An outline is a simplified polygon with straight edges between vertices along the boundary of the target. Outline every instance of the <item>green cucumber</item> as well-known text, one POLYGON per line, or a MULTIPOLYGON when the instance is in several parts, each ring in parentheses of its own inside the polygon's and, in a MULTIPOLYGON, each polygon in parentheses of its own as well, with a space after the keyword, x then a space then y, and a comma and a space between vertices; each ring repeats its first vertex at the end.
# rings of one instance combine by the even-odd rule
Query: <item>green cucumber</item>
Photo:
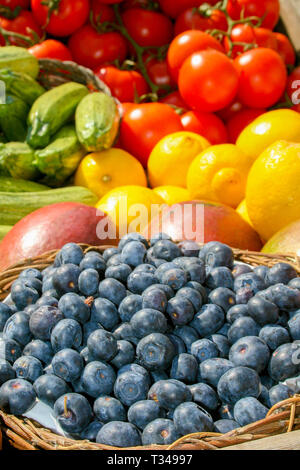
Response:
POLYGON ((12 193, 19 192, 37 192, 49 190, 50 188, 44 185, 30 181, 29 181, 22 179, 17 179, 9 177, 0 176, 0 192, 8 192, 12 193))
POLYGON ((4 81, 6 88, 6 92, 18 97, 31 106, 37 98, 47 91, 35 80, 29 75, 22 73, 13 71, 9 69, 0 69, 0 81, 4 81))
POLYGON ((4 68, 8 68, 14 71, 29 74, 33 79, 37 78, 39 71, 39 64, 37 58, 28 52, 25 48, 14 46, 5 46, 0 48, 0 69, 4 68))
POLYGON ((26 121, 29 109, 28 105, 24 101, 17 97, 12 95, 7 94, 6 96, 5 103, 0 103, 0 126, 4 134, 8 141, 15 141, 22 142, 25 140, 27 131, 26 125, 26 121))
POLYGON ((34 164, 34 153, 32 149, 25 143, 21 142, 10 142, 5 144, 1 143, 0 146, 0 176, 9 176, 15 178, 19 178, 24 179, 33 180, 37 178, 39 174, 34 164))

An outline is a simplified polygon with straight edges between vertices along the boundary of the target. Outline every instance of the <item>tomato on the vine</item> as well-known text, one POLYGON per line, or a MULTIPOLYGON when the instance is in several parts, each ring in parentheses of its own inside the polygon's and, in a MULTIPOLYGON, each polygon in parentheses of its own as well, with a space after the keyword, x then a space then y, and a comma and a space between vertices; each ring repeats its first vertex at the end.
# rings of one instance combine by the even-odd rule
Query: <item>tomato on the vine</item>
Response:
POLYGON ((71 35, 83 25, 88 18, 90 9, 89 0, 31 0, 31 8, 36 19, 40 25, 44 27, 48 33, 54 36, 63 37, 71 35), (49 17, 49 23, 48 20, 48 15, 49 17))
POLYGON ((127 44, 122 35, 117 32, 98 33, 92 26, 87 24, 73 34, 69 39, 68 46, 75 61, 80 64, 93 69, 105 64, 113 62, 117 60, 121 63, 124 61, 127 55, 127 44))
MULTIPOLYGON (((230 38, 233 43, 245 43, 245 45, 249 45, 253 44, 253 48, 257 46, 262 47, 269 48, 277 51, 277 40, 275 35, 270 29, 264 28, 255 28, 247 24, 237 24, 233 29, 231 33, 230 38)), ((241 45, 234 45, 232 49, 232 57, 234 58, 239 54, 245 52, 246 49, 241 45)), ((230 43, 228 37, 224 37, 224 46, 227 53, 230 49, 230 43)))
POLYGON ((112 95, 116 97, 120 102, 134 102, 138 98, 145 94, 150 90, 145 80, 142 75, 138 72, 134 70, 120 70, 114 66, 110 65, 108 66, 103 66, 95 70, 95 74, 110 88, 112 95))
POLYGON ((101 0, 102 3, 109 4, 115 4, 120 3, 124 0, 101 0))
POLYGON ((264 19, 261 26, 266 28, 273 29, 276 25, 279 19, 280 13, 280 7, 279 0, 229 0, 227 10, 232 19, 237 20, 241 18, 242 16, 246 17, 253 16, 261 18, 265 18, 264 19))
POLYGON ((294 65, 296 61, 296 56, 294 48, 291 42, 288 38, 288 37, 283 34, 275 32, 276 33, 273 33, 277 41, 277 51, 282 58, 286 65, 294 65))
POLYGON ((267 108, 272 106, 280 99, 284 92, 287 81, 287 73, 286 68, 281 58, 278 53, 270 49, 262 48, 256 48, 242 54, 235 59, 235 65, 239 75, 239 84, 238 97, 243 104, 251 108, 267 108))
POLYGON ((30 4, 30 0, 0 0, 0 7, 3 6, 8 8, 12 10, 12 11, 16 9, 14 8, 20 7, 23 9, 28 9, 28 8, 30 4))
POLYGON ((169 16, 173 18, 175 18, 186 9, 197 7, 203 3, 207 3, 211 5, 215 5, 219 0, 158 0, 160 6, 162 10, 163 11, 169 16))
POLYGON ((239 101, 235 99, 230 105, 224 108, 217 113, 220 118, 225 122, 226 122, 243 109, 246 109, 244 105, 239 101))
POLYGON ((171 89, 176 87, 176 83, 173 81, 169 71, 168 66, 166 59, 156 57, 146 53, 143 57, 144 63, 146 67, 147 72, 152 82, 160 88, 158 94, 160 95, 171 89))
POLYGON ((143 47, 159 47, 167 44, 173 39, 173 25, 171 21, 168 17, 161 13, 140 8, 131 8, 122 13, 122 19, 128 32, 134 41, 139 45, 143 47))
POLYGON ((235 144, 241 132, 252 122, 258 117, 266 112, 266 109, 249 109, 247 108, 242 110, 235 114, 232 118, 228 120, 227 125, 228 132, 229 136, 229 141, 234 144, 235 144))
POLYGON ((159 100, 162 103, 168 104, 171 107, 180 109, 184 111, 188 111, 188 107, 187 105, 184 101, 179 92, 177 90, 170 93, 159 100))
MULTIPOLYGON (((21 10, 17 17, 12 19, 8 19, 4 17, 0 17, 0 27, 8 31, 20 34, 26 36, 34 41, 38 38, 41 38, 43 34, 42 30, 35 20, 33 14, 29 11, 25 10, 21 10)), ((21 39, 11 37, 9 40, 11 45, 27 46, 26 42, 21 39)), ((0 44, 4 46, 5 42, 4 37, 0 35, 0 44)))
POLYGON ((47 58, 59 60, 64 61, 72 61, 73 58, 68 48, 61 42, 54 39, 48 39, 44 41, 35 45, 27 50, 37 58, 47 58))
POLYGON ((145 103, 130 107, 124 114, 121 126, 120 143, 123 148, 133 155, 146 167, 151 152, 156 144, 164 137, 169 134, 183 130, 180 117, 169 105, 161 103, 145 103))
POLYGON ((216 145, 228 142, 228 134, 225 126, 221 119, 213 113, 209 113, 196 111, 189 111, 181 116, 181 122, 183 126, 185 131, 192 132, 199 134, 206 138, 212 145, 216 145))
POLYGON ((167 59, 170 72, 174 80, 178 81, 179 71, 184 61, 191 55, 196 52, 207 49, 215 49, 221 52, 224 52, 224 49, 220 42, 209 34, 202 31, 194 30, 189 30, 175 37, 171 43, 168 50, 167 59))
POLYGON ((213 10, 210 17, 205 16, 200 12, 193 8, 186 10, 180 14, 176 20, 174 30, 176 36, 185 31, 195 29, 204 31, 218 29, 216 30, 227 31, 228 25, 226 17, 224 13, 219 10, 213 10))
POLYGON ((94 25, 98 25, 105 22, 114 22, 115 20, 115 15, 112 7, 106 4, 102 3, 101 3, 97 0, 92 0, 91 5, 91 7, 92 21, 94 25))
POLYGON ((214 112, 222 109, 230 104, 235 97, 238 89, 238 74, 232 61, 224 54, 213 49, 209 49, 195 53, 187 58, 180 70, 178 83, 180 92, 184 100, 193 110, 209 112, 214 112))

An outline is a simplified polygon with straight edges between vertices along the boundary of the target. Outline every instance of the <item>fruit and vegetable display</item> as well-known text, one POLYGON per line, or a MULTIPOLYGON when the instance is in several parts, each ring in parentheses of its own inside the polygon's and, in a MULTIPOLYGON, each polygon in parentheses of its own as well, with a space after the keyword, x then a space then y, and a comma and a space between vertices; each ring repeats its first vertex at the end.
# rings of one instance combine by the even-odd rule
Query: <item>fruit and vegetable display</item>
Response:
POLYGON ((265 418, 270 408, 277 403, 294 395, 295 389, 284 382, 300 374, 299 353, 300 325, 300 280, 295 269, 288 263, 279 263, 270 268, 259 266, 254 269, 245 264, 235 263, 232 249, 227 245, 217 242, 209 242, 200 249, 196 243, 187 241, 176 244, 165 234, 159 234, 148 241, 139 233, 131 233, 122 238, 118 246, 105 249, 102 255, 92 249, 85 254, 79 245, 68 242, 57 254, 53 264, 42 270, 32 268, 24 269, 11 286, 11 303, 0 303, 0 408, 14 415, 26 414, 38 401, 45 403, 64 432, 75 439, 85 439, 120 448, 156 444, 170 444, 189 433, 210 432, 223 433, 265 418))

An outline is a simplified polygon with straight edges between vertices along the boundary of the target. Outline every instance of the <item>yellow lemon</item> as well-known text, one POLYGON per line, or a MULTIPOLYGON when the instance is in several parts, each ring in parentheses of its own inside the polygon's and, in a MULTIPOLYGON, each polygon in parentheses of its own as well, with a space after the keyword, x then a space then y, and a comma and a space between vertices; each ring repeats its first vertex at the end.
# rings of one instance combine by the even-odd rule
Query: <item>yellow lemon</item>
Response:
POLYGON ((160 212, 165 204, 163 199, 151 189, 145 187, 133 185, 129 185, 113 189, 102 197, 95 207, 107 214, 113 221, 117 228, 117 235, 121 237, 129 232, 141 232, 146 228, 152 217, 158 216, 160 212))
POLYGON ((251 221, 249 217, 248 211, 247 209, 246 200, 244 199, 237 208, 236 210, 243 219, 251 226, 253 226, 251 221))
POLYGON ((246 191, 246 201, 248 213, 254 227, 263 239, 267 241, 277 232, 300 217, 300 144, 283 141, 278 141, 266 149, 255 162, 249 174, 246 191))
POLYGON ((111 149, 99 152, 89 154, 83 158, 79 166, 75 175, 75 185, 89 188, 93 192, 100 198, 114 188, 125 185, 132 185, 147 186, 147 181, 145 172, 140 162, 134 157, 126 151, 116 148, 111 149))
POLYGON ((165 203, 171 206, 171 205, 190 200, 190 196, 188 190, 185 188, 173 186, 161 186, 153 189, 153 191, 157 194, 163 199, 165 203))
POLYGON ((148 175, 151 187, 169 185, 186 188, 186 177, 189 166, 195 157, 211 144, 203 137, 195 133, 182 131, 168 135, 158 142, 152 151, 148 163, 148 175))
POLYGON ((250 157, 251 157, 253 162, 270 145, 279 140, 284 140, 296 142, 300 142, 300 114, 294 110, 286 109, 281 109, 279 110, 271 111, 260 116, 242 131, 236 143, 239 148, 250 157))
POLYGON ((213 146, 205 150, 195 158, 189 168, 187 178, 187 187, 192 199, 204 199, 225 204, 230 206, 236 208, 243 199, 245 195, 245 191, 248 173, 252 164, 251 159, 235 145, 231 144, 222 144, 213 146))

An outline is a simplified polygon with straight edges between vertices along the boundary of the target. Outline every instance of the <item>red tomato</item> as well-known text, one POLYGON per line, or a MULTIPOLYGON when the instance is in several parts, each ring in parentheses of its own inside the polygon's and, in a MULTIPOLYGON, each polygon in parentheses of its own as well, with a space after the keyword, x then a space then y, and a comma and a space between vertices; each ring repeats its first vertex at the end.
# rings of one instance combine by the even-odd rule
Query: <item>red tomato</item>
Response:
POLYGON ((279 54, 282 58, 286 65, 294 65, 296 61, 296 56, 294 48, 288 37, 283 34, 279 33, 273 33, 277 41, 277 50, 279 54))
POLYGON ((185 102, 193 109, 198 111, 213 112, 220 110, 227 106, 233 101, 238 89, 238 74, 232 62, 227 56, 220 52, 212 49, 201 51, 202 52, 195 53, 186 60, 180 70, 178 83, 180 92, 185 102))
POLYGON ((162 103, 168 104, 168 105, 187 111, 188 107, 187 105, 182 98, 178 90, 173 92, 164 97, 159 100, 162 103))
POLYGON ((221 119, 212 113, 208 113, 195 111, 189 111, 181 116, 181 122, 183 126, 185 131, 193 132, 201 135, 207 139, 212 145, 222 144, 228 142, 228 136, 226 128, 224 124, 221 119))
POLYGON ((193 8, 191 8, 181 13, 176 20, 175 26, 174 28, 175 36, 189 30, 193 29, 205 31, 209 30, 218 29, 223 31, 227 31, 228 26, 225 14, 218 10, 214 10, 211 17, 205 17, 199 12, 193 8))
POLYGON ((141 46, 146 47, 152 47, 150 46, 159 47, 167 44, 173 39, 173 26, 171 20, 164 15, 160 13, 139 8, 132 8, 123 12, 122 17, 124 24, 132 38, 141 46))
POLYGON ((114 22, 115 20, 115 15, 112 7, 103 3, 101 3, 97 0, 92 0, 91 6, 92 20, 95 25, 102 24, 100 23, 107 22, 114 22))
POLYGON ((90 68, 94 69, 102 65, 113 62, 118 59, 121 63, 125 60, 127 53, 127 44, 124 38, 117 32, 98 33, 91 25, 85 25, 71 36, 68 43, 69 48, 76 62, 90 68))
POLYGON ((30 2, 30 0, 0 0, 0 6, 3 6, 11 9, 12 10, 13 10, 18 7, 20 7, 23 9, 28 9, 30 2))
POLYGON ((71 35, 83 25, 88 18, 90 9, 89 0, 61 0, 58 5, 58 8, 51 13, 49 22, 47 25, 47 19, 49 11, 47 4, 51 4, 49 0, 31 0, 31 8, 36 19, 40 25, 44 26, 47 32, 52 35, 62 37, 71 35))
POLYGON ((218 50, 221 52, 225 52, 223 46, 214 38, 208 34, 202 31, 194 30, 189 30, 175 37, 169 46, 167 58, 169 69, 173 78, 177 83, 180 69, 185 60, 192 54, 196 52, 210 48, 218 50))
POLYGON ((124 11, 131 8, 140 7, 147 8, 149 4, 148 5, 148 0, 125 0, 124 2, 123 0, 121 7, 123 11, 124 11))
POLYGON ((64 61, 72 61, 73 58, 68 48, 61 42, 54 39, 49 39, 37 44, 27 50, 37 58, 47 58, 59 60, 64 61))
POLYGON ((218 112, 218 116, 224 121, 226 122, 243 109, 245 109, 244 105, 239 102, 240 101, 234 100, 231 104, 218 112))
POLYGON ((227 10, 230 15, 234 20, 238 20, 244 12, 244 17, 251 16, 256 16, 260 18, 266 16, 261 26, 266 28, 273 29, 277 23, 279 19, 280 11, 280 7, 279 0, 229 0, 227 10))
MULTIPOLYGON (((21 34, 30 38, 34 40, 36 39, 36 35, 41 38, 43 33, 40 27, 36 22, 33 14, 29 11, 22 10, 16 18, 12 19, 7 19, 3 17, 0 17, 0 26, 5 30, 21 34)), ((26 43, 19 39, 10 38, 10 44, 15 45, 26 45, 26 43)), ((0 44, 2 45, 6 44, 4 38, 0 35, 0 44)))
MULTIPOLYGON (((241 42, 247 44, 252 44, 261 47, 269 48, 277 51, 277 40, 275 34, 271 30, 264 28, 254 28, 247 24, 241 24, 235 26, 232 31, 231 36, 231 42, 241 42)), ((234 58, 239 54, 244 52, 245 48, 241 45, 235 45, 233 48, 232 57, 234 58)), ((225 50, 228 52, 230 49, 230 45, 229 41, 227 37, 225 37, 224 42, 225 50)))
POLYGON ((115 4, 120 3, 124 0, 101 0, 102 3, 109 4, 115 4))
POLYGON ((147 84, 145 80, 141 74, 137 71, 121 70, 114 66, 104 66, 95 70, 96 75, 109 87, 113 95, 122 102, 134 102, 136 98, 148 93, 149 89, 147 84))
POLYGON ((179 115, 168 105, 161 103, 146 103, 129 108, 123 117, 121 128, 120 141, 123 148, 133 155, 146 167, 148 159, 152 150, 159 140, 169 134, 183 130, 179 115))
POLYGON ((169 16, 173 18, 175 18, 181 13, 185 10, 189 8, 197 7, 204 3, 207 3, 211 5, 214 5, 219 1, 217 0, 165 0, 158 0, 158 2, 162 10, 169 16))
POLYGON ((229 141, 235 144, 241 132, 252 122, 258 117, 266 112, 266 109, 244 109, 234 115, 227 123, 227 127, 229 136, 229 141))
POLYGON ((281 58, 278 53, 270 49, 262 48, 256 48, 242 54, 235 59, 236 68, 239 74, 239 84, 238 97, 243 104, 251 108, 267 108, 273 106, 281 97, 285 89, 287 81, 287 73, 286 68, 281 58))
POLYGON ((290 74, 288 78, 286 90, 289 97, 293 103, 297 108, 297 112, 300 102, 300 66, 296 68, 295 68, 293 72, 290 74))
POLYGON ((159 59, 155 57, 150 57, 145 54, 144 58, 144 62, 146 66, 147 72, 152 82, 156 85, 162 89, 157 93, 160 95, 166 92, 166 87, 171 88, 175 88, 177 84, 173 81, 169 71, 167 61, 164 59, 159 59))

